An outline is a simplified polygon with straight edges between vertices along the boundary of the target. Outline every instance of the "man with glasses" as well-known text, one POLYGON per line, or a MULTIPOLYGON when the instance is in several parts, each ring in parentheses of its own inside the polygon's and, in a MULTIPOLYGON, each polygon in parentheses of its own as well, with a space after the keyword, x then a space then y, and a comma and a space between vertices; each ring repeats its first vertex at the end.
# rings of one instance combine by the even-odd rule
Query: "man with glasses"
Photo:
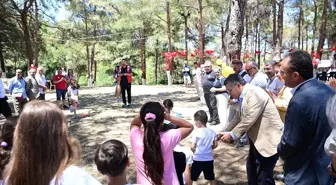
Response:
POLYGON ((275 96, 278 96, 279 93, 282 88, 283 88, 284 84, 276 75, 275 68, 275 61, 271 60, 272 61, 267 61, 264 65, 264 71, 268 78, 267 79, 267 83, 266 90, 273 98, 273 94, 275 96))
POLYGON ((311 55, 305 51, 296 51, 288 54, 283 60, 280 70, 285 82, 285 86, 292 88, 293 97, 290 101, 286 114, 283 135, 277 149, 280 156, 284 160, 285 184, 302 185, 312 185, 319 184, 327 185, 332 184, 332 177, 327 174, 327 167, 331 161, 331 157, 326 154, 324 150, 324 143, 331 132, 331 128, 328 122, 326 111, 326 105, 329 97, 336 92, 327 85, 313 78, 313 65, 311 55))
POLYGON ((21 69, 17 69, 16 72, 16 76, 11 79, 9 83, 9 87, 8 87, 10 95, 12 95, 13 99, 13 103, 15 112, 18 116, 21 113, 24 106, 27 102, 26 85, 26 83, 24 79, 23 78, 22 71, 21 69))
POLYGON ((250 145, 249 153, 246 164, 248 179, 248 184, 260 184, 275 185, 273 175, 274 168, 279 157, 276 149, 277 145, 281 138, 283 125, 278 112, 272 101, 270 96, 263 89, 246 83, 242 77, 238 74, 232 74, 225 80, 224 84, 229 94, 234 98, 239 100, 240 104, 239 110, 234 119, 230 121, 228 126, 224 133, 225 134, 219 134, 217 138, 224 142, 229 143, 242 137, 246 132, 248 136, 250 145))
POLYGON ((258 64, 252 61, 248 62, 247 62, 245 66, 245 69, 249 76, 252 78, 250 84, 257 86, 263 89, 266 89, 267 83, 267 76, 261 72, 260 72, 258 68, 258 64))
POLYGON ((205 65, 204 63, 205 72, 203 76, 203 80, 202 81, 204 96, 206 104, 209 110, 210 116, 210 118, 208 122, 212 125, 216 125, 220 123, 219 117, 218 114, 217 103, 215 93, 210 91, 211 88, 213 88, 214 83, 216 79, 216 74, 212 69, 212 64, 210 61, 206 61, 205 65))
POLYGON ((235 73, 236 74, 237 74, 241 75, 246 82, 247 83, 249 83, 251 81, 251 77, 247 74, 246 70, 243 69, 243 62, 239 60, 235 60, 233 61, 232 62, 232 67, 235 73))

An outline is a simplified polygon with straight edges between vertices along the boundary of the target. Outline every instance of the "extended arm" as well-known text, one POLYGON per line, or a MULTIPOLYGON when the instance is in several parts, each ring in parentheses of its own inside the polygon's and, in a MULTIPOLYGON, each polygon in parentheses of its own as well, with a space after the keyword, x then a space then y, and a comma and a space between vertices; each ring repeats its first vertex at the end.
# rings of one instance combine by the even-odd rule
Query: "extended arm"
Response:
POLYGON ((253 92, 248 95, 244 98, 246 102, 243 106, 243 112, 242 114, 240 123, 232 130, 233 134, 239 138, 255 123, 264 109, 267 101, 267 95, 265 98, 264 94, 258 94, 257 92, 253 92))

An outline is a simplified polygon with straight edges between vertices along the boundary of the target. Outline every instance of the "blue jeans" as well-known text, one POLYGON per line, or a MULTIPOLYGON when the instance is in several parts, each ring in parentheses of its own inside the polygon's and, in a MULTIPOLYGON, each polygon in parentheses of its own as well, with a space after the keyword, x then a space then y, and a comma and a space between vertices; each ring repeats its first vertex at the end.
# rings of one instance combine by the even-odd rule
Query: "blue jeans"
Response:
POLYGON ((62 100, 65 100, 66 90, 64 90, 56 89, 56 94, 57 100, 61 100, 62 97, 62 100))

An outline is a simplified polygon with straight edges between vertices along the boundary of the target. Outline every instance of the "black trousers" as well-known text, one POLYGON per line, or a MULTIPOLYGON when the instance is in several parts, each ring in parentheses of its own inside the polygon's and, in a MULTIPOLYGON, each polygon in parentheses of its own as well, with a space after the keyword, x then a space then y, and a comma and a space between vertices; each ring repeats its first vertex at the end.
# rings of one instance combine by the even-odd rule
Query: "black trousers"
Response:
POLYGON ((130 105, 131 103, 131 84, 129 83, 127 84, 120 84, 121 88, 122 98, 124 104, 126 104, 126 92, 124 91, 127 91, 127 100, 129 101, 127 101, 130 105))
POLYGON ((209 110, 210 116, 210 120, 211 120, 215 121, 219 123, 220 122, 218 114, 217 103, 216 99, 215 94, 211 92, 206 92, 205 90, 204 95, 204 96, 206 103, 206 104, 209 110))
POLYGON ((276 163, 279 158, 279 155, 277 154, 274 155, 269 157, 264 157, 258 152, 253 143, 251 140, 249 140, 250 144, 250 149, 246 164, 248 180, 248 185, 275 185, 274 176, 274 170, 276 163))
POLYGON ((0 98, 0 114, 3 114, 5 118, 9 118, 8 117, 12 116, 12 112, 9 105, 7 101, 7 100, 6 96, 5 98, 0 98))

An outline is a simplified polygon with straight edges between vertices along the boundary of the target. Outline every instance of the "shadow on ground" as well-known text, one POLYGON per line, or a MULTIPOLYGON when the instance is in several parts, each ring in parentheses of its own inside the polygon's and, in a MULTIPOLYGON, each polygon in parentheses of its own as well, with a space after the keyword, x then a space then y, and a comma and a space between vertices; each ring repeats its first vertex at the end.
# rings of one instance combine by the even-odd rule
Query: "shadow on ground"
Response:
MULTIPOLYGON (((97 148, 102 142, 111 139, 118 139, 125 143, 129 149, 129 157, 131 162, 131 166, 128 170, 128 179, 130 183, 136 183, 136 172, 134 160, 130 145, 129 132, 129 127, 132 120, 138 113, 142 105, 148 101, 157 101, 161 102, 165 99, 169 98, 173 100, 174 104, 176 103, 182 111, 187 108, 194 107, 199 108, 203 106, 197 99, 196 94, 193 90, 177 90, 173 92, 157 93, 151 93, 152 89, 148 87, 148 94, 137 95, 132 97, 133 103, 130 108, 121 108, 122 103, 110 93, 104 92, 93 94, 83 94, 80 98, 81 110, 87 114, 77 121, 72 121, 72 115, 67 116, 70 122, 69 133, 80 141, 83 151, 83 159, 82 164, 88 172, 94 176, 104 184, 107 184, 106 179, 98 173, 94 163, 94 155, 97 148)), ((237 149, 233 146, 220 143, 218 148, 214 151, 215 157, 215 172, 217 184, 236 185, 246 185, 247 181, 245 165, 248 147, 237 149)), ((202 185, 207 183, 202 175, 196 184, 202 185)), ((188 148, 190 139, 188 138, 180 143, 188 148)), ((281 167, 278 167, 275 173, 281 173, 281 167)), ((191 117, 186 117, 190 122, 191 117)))

